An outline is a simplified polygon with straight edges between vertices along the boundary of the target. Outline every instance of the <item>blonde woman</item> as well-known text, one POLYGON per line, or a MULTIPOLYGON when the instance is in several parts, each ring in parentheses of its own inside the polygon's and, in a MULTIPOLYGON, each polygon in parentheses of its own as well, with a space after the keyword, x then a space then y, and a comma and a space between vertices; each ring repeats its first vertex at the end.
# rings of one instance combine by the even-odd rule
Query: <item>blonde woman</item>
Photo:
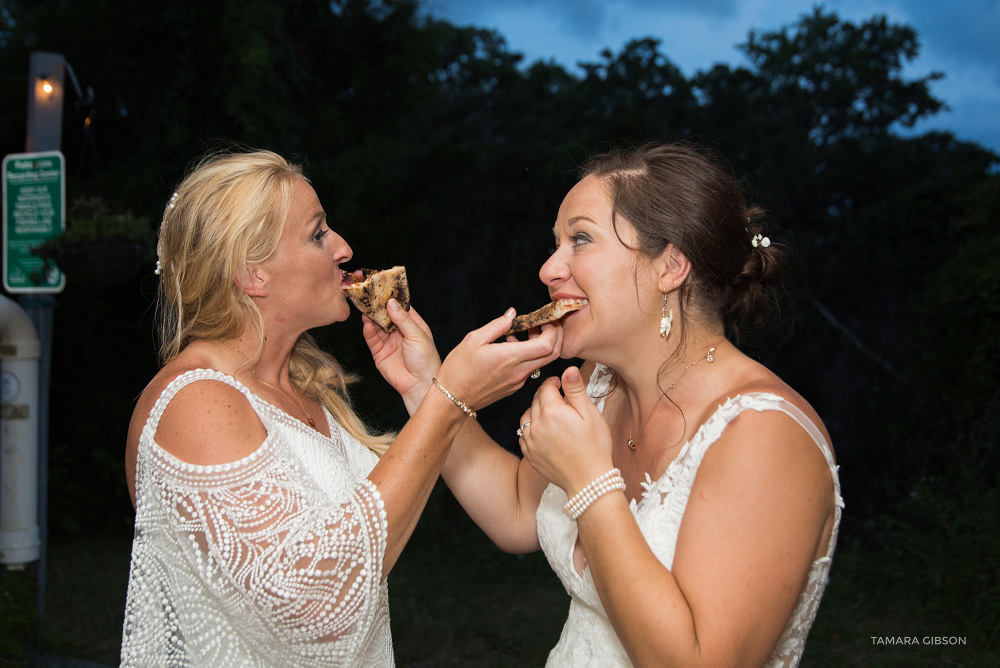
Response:
MULTIPOLYGON (((510 325, 514 310, 473 332, 440 364, 434 359, 435 392, 427 392, 398 436, 371 434, 351 408, 347 392, 350 376, 308 336, 307 330, 346 319, 350 310, 341 286, 344 264, 351 260, 351 246, 333 230, 313 188, 298 168, 272 152, 218 154, 205 160, 184 179, 165 209, 158 248, 159 298, 163 367, 139 398, 128 433, 125 470, 137 515, 122 646, 122 666, 147 666, 392 666, 394 661, 389 625, 386 579, 414 527, 456 433, 482 407, 518 388, 533 370, 557 357, 561 339, 558 330, 526 343, 494 343, 510 325)), ((428 371, 410 349, 433 347, 416 311, 404 312, 393 301, 389 313, 399 329, 383 342, 402 368, 419 375, 428 371)))
MULTIPOLYGON (((462 428, 442 475, 470 515, 502 550, 524 552, 541 548, 571 597, 568 619, 546 665, 554 667, 675 666, 793 666, 798 664, 826 582, 842 507, 836 467, 823 424, 809 404, 780 378, 741 352, 729 339, 744 316, 762 315, 784 258, 768 237, 757 209, 748 207, 734 179, 702 153, 684 145, 654 144, 594 157, 563 201, 554 225, 555 249, 539 273, 552 298, 587 298, 587 306, 566 316, 556 328, 562 329, 562 356, 584 361, 543 382, 516 430, 523 460, 501 448, 472 422, 462 428)), ((428 393, 430 366, 424 376, 397 385, 412 408, 428 393)), ((379 362, 387 375, 403 367, 397 357, 379 362)), ((549 326, 532 336, 550 337, 549 326)))

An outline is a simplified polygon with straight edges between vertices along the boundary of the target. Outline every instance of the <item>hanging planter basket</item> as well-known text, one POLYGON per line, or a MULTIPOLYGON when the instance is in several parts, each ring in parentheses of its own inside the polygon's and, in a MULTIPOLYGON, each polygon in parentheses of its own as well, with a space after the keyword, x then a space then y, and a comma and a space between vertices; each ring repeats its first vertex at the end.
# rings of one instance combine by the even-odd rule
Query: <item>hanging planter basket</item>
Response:
POLYGON ((35 250, 48 263, 55 263, 66 277, 67 283, 92 288, 111 288, 124 286, 135 278, 149 258, 155 238, 146 220, 133 216, 130 212, 112 211, 100 197, 76 199, 68 217, 68 226, 61 235, 50 240, 35 250))
POLYGON ((147 253, 145 244, 121 237, 98 240, 61 243, 54 248, 53 258, 69 282, 87 286, 104 288, 124 286, 134 279, 144 265, 147 253))

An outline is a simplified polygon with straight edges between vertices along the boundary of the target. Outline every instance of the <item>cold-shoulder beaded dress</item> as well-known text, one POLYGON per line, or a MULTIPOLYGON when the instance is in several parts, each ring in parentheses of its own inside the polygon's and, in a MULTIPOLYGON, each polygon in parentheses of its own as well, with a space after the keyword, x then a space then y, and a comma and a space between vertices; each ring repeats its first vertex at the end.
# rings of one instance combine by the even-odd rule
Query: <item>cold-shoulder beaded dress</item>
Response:
MULTIPOLYGON (((767 411, 776 410, 788 414, 809 434, 823 453, 830 467, 832 479, 831 491, 835 502, 835 522, 827 554, 813 562, 792 614, 766 667, 798 666, 827 581, 843 504, 838 475, 830 447, 815 424, 796 407, 782 397, 768 393, 752 393, 737 396, 726 401, 683 447, 661 478, 653 481, 647 473, 641 500, 631 502, 631 511, 645 539, 660 562, 671 569, 682 519, 699 466, 707 450, 720 436, 729 422, 745 410, 767 411)), ((548 560, 571 597, 569 615, 557 644, 550 653, 546 664, 547 668, 608 668, 632 665, 608 618, 600 599, 589 566, 580 574, 574 568, 573 557, 578 535, 577 525, 561 511, 568 498, 559 487, 550 484, 544 493, 536 515, 539 539, 548 560)), ((598 365, 588 383, 588 393, 602 411, 611 378, 609 368, 598 365)))
POLYGON ((388 591, 381 572, 387 537, 386 513, 377 487, 366 479, 378 457, 350 435, 326 412, 332 435, 329 439, 256 395, 232 377, 213 370, 195 370, 178 376, 157 400, 140 437, 137 456, 135 529, 121 652, 121 666, 394 666, 389 624, 388 591), (244 393, 268 432, 259 449, 243 459, 223 465, 202 466, 185 463, 159 447, 153 437, 165 407, 182 387, 194 382, 224 382, 244 393))

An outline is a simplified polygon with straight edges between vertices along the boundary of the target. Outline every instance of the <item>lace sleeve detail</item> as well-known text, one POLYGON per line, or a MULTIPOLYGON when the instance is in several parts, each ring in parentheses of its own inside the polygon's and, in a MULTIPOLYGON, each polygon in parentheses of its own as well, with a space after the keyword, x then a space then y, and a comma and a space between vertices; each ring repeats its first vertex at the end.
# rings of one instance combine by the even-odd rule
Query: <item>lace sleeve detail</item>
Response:
POLYGON ((599 411, 603 412, 606 397, 610 390, 610 385, 615 373, 608 367, 602 364, 597 363, 588 381, 587 391, 588 395, 596 405, 599 411))
POLYGON ((385 547, 386 526, 384 509, 375 486, 365 480, 344 504, 330 508, 311 507, 307 499, 276 478, 237 488, 191 494, 178 494, 173 505, 179 542, 186 543, 186 555, 207 582, 219 584, 220 594, 232 587, 233 606, 238 608, 242 597, 292 639, 306 641, 335 640, 356 627, 369 601, 375 600, 381 580, 381 562, 385 547))

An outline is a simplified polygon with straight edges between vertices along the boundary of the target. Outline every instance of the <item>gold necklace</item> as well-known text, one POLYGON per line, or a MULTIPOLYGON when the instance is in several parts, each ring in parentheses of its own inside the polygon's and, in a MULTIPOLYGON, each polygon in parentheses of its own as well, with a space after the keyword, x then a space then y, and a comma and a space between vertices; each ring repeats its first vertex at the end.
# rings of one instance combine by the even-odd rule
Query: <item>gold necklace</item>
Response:
MULTIPOLYGON (((698 358, 689 364, 683 369, 681 374, 672 382, 660 396, 654 406, 638 434, 638 438, 641 439, 646 427, 660 402, 665 394, 673 389, 683 377, 688 369, 703 359, 710 363, 715 361, 715 352, 719 344, 710 347, 706 354, 698 358)), ((629 436, 626 443, 627 447, 632 451, 636 451, 638 447, 638 441, 632 438, 632 420, 630 404, 626 396, 627 419, 629 427, 629 436)))
MULTIPOLYGON (((638 442, 632 438, 631 413, 630 404, 626 395, 626 403, 629 428, 629 437, 626 444, 629 449, 633 451, 637 450, 638 442)), ((661 394, 650 413, 647 419, 637 437, 641 438, 656 408, 664 396, 661 394)))
POLYGON ((251 364, 252 368, 252 374, 256 381, 269 388, 278 392, 288 400, 296 404, 305 416, 309 425, 313 428, 317 428, 317 424, 297 397, 292 398, 279 387, 277 387, 265 381, 258 376, 256 370, 256 365, 244 354, 238 349, 226 343, 222 343, 242 356, 246 362, 251 364))

